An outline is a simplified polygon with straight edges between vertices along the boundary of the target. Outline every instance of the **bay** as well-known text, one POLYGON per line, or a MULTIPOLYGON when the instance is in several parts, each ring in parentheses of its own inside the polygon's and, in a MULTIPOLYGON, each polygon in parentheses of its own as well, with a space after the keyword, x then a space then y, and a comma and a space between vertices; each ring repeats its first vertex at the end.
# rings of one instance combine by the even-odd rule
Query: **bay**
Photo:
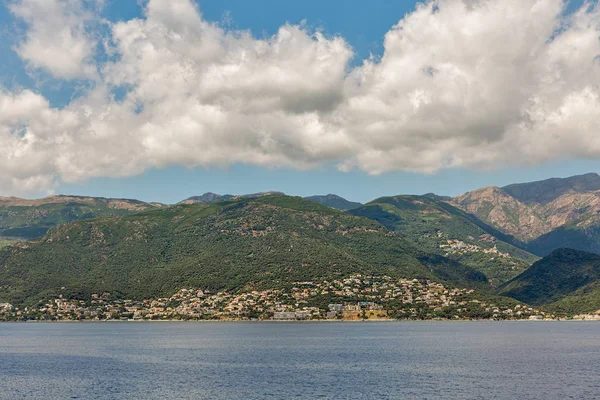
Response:
POLYGON ((600 323, 588 322, 398 322, 238 323, 234 322, 196 323, 6 323, 0 324, 0 399, 365 399, 587 399, 600 398, 600 323))

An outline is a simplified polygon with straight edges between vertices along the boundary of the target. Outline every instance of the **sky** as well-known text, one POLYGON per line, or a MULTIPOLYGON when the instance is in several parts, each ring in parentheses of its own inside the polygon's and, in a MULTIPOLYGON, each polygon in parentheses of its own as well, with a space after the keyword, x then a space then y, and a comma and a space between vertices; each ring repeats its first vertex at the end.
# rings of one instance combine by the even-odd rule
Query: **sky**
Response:
POLYGON ((357 1, 203 0, 0 0, 0 196, 38 197, 54 193, 129 198, 170 203, 207 192, 239 194, 275 190, 298 196, 333 193, 363 203, 383 195, 435 193, 454 196, 472 189, 600 171, 600 8, 596 1, 516 0, 357 1))

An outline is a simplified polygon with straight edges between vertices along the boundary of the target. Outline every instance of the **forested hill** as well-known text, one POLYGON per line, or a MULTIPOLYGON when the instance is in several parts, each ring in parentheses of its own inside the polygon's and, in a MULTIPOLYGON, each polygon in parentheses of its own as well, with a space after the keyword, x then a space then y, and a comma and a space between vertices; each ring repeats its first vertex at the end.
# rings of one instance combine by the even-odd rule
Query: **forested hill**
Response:
POLYGON ((485 285, 486 276, 457 262, 419 249, 379 223, 368 219, 350 215, 297 197, 272 195, 255 198, 243 198, 208 204, 184 204, 116 218, 106 217, 72 222, 52 229, 41 240, 8 247, 0 251, 0 301, 31 304, 61 294, 74 297, 89 298, 90 294, 105 291, 128 298, 139 299, 170 294, 185 286, 224 289, 276 286, 298 281, 334 278, 354 273, 388 275, 394 277, 426 278, 472 286, 485 285))
POLYGON ((23 199, 12 197, 0 197, 0 238, 26 240, 38 238, 44 235, 50 229, 58 225, 76 220, 93 218, 103 216, 124 216, 151 209, 162 207, 162 204, 154 203, 148 203, 137 200, 76 196, 68 196, 61 195, 32 200, 23 199))
POLYGON ((550 309, 569 314, 583 312, 588 313, 600 310, 600 255, 569 249, 558 249, 543 259, 535 263, 527 270, 503 286, 500 293, 530 304, 540 306, 545 306, 550 309))
POLYGON ((318 195, 307 197, 304 199, 314 202, 325 205, 329 207, 344 211, 351 210, 362 206, 361 203, 349 201, 337 195, 333 194, 326 195, 318 195))
POLYGON ((425 251, 445 256, 476 269, 485 274, 493 285, 499 285, 523 272, 537 257, 513 245, 515 239, 495 229, 473 216, 443 201, 430 196, 418 196, 400 195, 391 197, 383 197, 368 203, 362 207, 348 211, 353 215, 365 217, 379 222, 425 251))

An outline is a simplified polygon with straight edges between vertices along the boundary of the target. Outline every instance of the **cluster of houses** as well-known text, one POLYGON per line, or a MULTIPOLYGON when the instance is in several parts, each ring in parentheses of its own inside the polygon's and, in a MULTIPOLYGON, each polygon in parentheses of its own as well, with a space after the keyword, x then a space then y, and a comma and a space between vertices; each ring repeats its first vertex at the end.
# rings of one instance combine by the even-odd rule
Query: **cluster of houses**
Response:
MULTIPOLYGON (((423 237, 433 239, 437 239, 439 248, 445 251, 445 256, 454 255, 464 255, 472 253, 482 253, 504 258, 512 258, 510 254, 501 252, 497 247, 496 243, 497 239, 493 236, 488 234, 483 234, 478 237, 478 242, 485 242, 494 246, 489 248, 482 247, 478 245, 469 243, 456 239, 450 239, 446 233, 438 230, 437 232, 424 234, 423 237)), ((476 240, 473 236, 468 236, 469 240, 474 241, 476 240)))
POLYGON ((521 304, 504 305, 488 302, 472 289, 452 289, 433 281, 412 279, 393 279, 388 276, 366 276, 357 274, 344 279, 325 280, 318 282, 297 282, 283 288, 232 292, 185 288, 169 297, 143 300, 131 300, 115 298, 108 292, 93 294, 90 299, 66 299, 61 296, 38 307, 20 309, 9 304, 0 304, 0 320, 167 320, 246 320, 250 319, 271 320, 314 320, 331 319, 335 320, 382 319, 527 319, 531 317, 546 319, 552 316, 521 304))
POLYGON ((442 243, 438 246, 446 251, 446 257, 450 254, 454 254, 463 255, 469 253, 474 253, 481 252, 486 254, 490 254, 505 258, 509 258, 511 257, 508 253, 504 253, 497 249, 497 246, 495 245, 491 248, 486 249, 476 245, 466 243, 462 241, 454 239, 449 239, 442 243))
POLYGON ((581 314, 573 316, 574 321, 575 320, 590 321, 600 321, 600 309, 595 312, 596 313, 590 314, 581 314))

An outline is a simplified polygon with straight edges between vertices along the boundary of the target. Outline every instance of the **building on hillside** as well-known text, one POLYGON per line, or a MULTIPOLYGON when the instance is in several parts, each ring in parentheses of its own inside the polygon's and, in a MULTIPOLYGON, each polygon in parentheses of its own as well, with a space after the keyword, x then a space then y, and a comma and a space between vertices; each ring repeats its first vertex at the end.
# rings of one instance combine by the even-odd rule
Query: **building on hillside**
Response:
POLYGON ((295 320, 296 318, 296 312, 275 312, 273 316, 273 319, 278 320, 295 320))

